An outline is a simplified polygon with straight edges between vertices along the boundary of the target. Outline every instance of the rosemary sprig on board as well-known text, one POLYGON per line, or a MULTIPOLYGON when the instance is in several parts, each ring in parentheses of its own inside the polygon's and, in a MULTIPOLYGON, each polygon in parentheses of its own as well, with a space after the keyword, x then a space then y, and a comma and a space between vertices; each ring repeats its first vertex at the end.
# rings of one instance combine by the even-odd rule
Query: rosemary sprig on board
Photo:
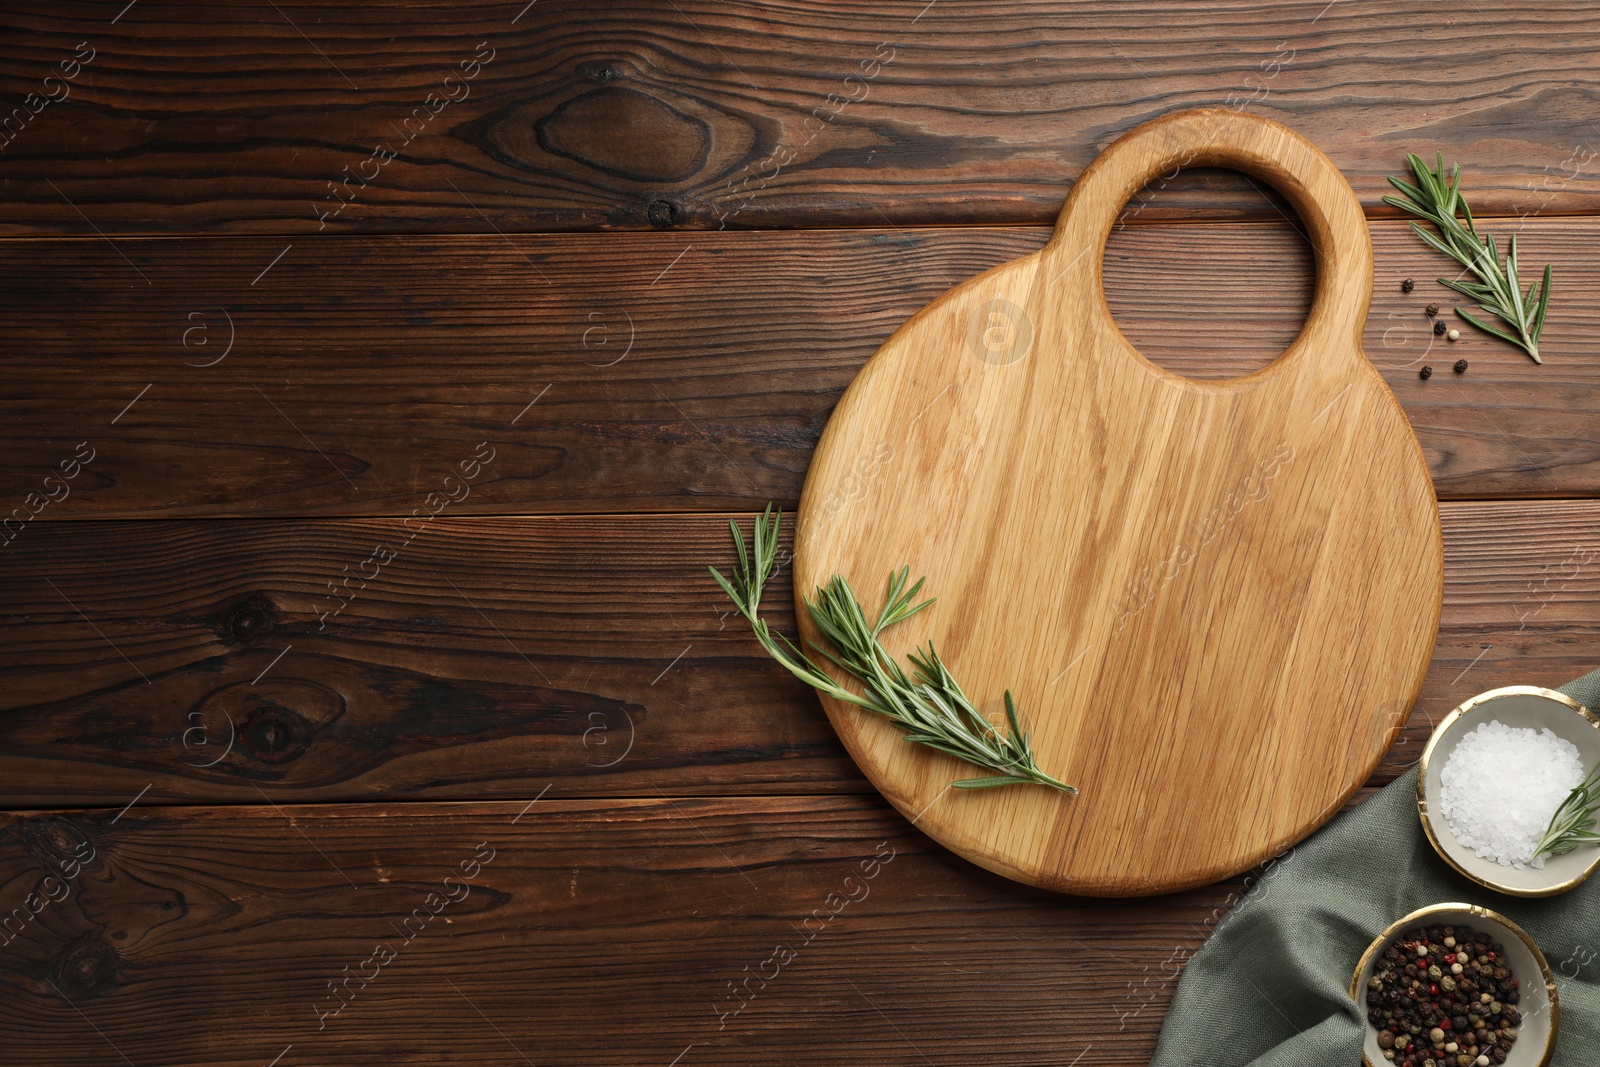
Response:
POLYGON ((1600 809, 1600 765, 1597 765, 1579 785, 1575 787, 1553 814, 1546 831, 1532 854, 1536 859, 1540 854, 1560 855, 1569 853, 1581 845, 1600 842, 1600 833, 1596 833, 1596 816, 1600 809))
POLYGON ((1078 791, 1039 769, 1027 735, 1021 728, 1011 693, 1006 691, 1007 730, 1003 733, 971 703, 932 646, 907 655, 915 671, 909 677, 878 640, 883 631, 929 607, 935 600, 915 601, 923 586, 922 578, 908 588, 909 566, 890 575, 886 600, 876 622, 870 624, 849 583, 836 574, 805 603, 812 619, 833 649, 812 643, 815 650, 863 685, 860 695, 841 685, 784 636, 771 630, 759 615, 760 597, 774 568, 781 514, 769 505, 753 526, 750 555, 737 522, 729 521, 737 556, 731 579, 712 567, 708 570, 750 624, 761 647, 795 677, 828 695, 882 715, 909 730, 904 740, 920 743, 992 772, 989 776, 953 781, 955 788, 971 789, 1035 783, 1074 794, 1078 791))
POLYGON ((1537 347, 1550 300, 1551 266, 1545 266, 1542 282, 1534 282, 1524 292, 1518 277, 1516 234, 1511 235, 1503 265, 1493 236, 1477 232, 1469 207, 1460 194, 1460 168, 1458 163, 1447 180, 1442 153, 1436 155, 1436 169, 1431 169, 1418 156, 1408 153, 1407 159, 1417 178, 1416 186, 1392 176, 1387 180, 1410 199, 1385 195, 1384 202, 1425 219, 1437 227, 1441 236, 1436 236, 1412 220, 1411 228, 1426 244, 1458 261, 1479 280, 1457 281, 1441 277, 1438 282, 1477 301, 1482 310, 1500 319, 1508 329, 1497 328, 1458 307, 1455 312, 1479 329, 1522 348, 1537 363, 1542 363, 1537 347))

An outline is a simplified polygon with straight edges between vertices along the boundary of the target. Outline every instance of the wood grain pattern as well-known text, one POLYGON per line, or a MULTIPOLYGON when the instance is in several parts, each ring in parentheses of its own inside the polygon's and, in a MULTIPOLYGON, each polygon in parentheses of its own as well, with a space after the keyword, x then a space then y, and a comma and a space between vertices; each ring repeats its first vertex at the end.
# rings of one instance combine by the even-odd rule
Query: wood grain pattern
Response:
POLYGON ((932 845, 875 797, 573 801, 553 792, 540 802, 218 808, 36 813, 0 820, 0 905, 8 914, 35 891, 61 896, 0 943, 0 1037, 14 1061, 36 1067, 118 1063, 252 1067, 321 1064, 672 1064, 937 1063, 1120 1065, 1146 1062, 1178 969, 1238 897, 1239 881, 1132 906, 1073 901, 1006 883, 932 845), (75 880, 44 882, 74 855, 88 858, 75 880), (1005 1012, 973 989, 1005 989, 1005 1012))
MULTIPOLYGON (((1379 278, 1365 342, 1417 429, 1441 498, 1600 496, 1600 316, 1579 296, 1599 287, 1592 119, 1600 22, 1583 0, 1449 12, 1355 0, 1250 6, 1209 0, 953 3, 659 0, 354 4, 65 1, 0 14, 0 701, 0 807, 78 808, 0 814, 0 1060, 42 1065, 486 1064, 1147 1063, 1178 970, 1243 890, 1239 879, 1165 898, 1105 904, 1013 885, 938 848, 872 793, 807 690, 772 666, 719 604, 703 563, 727 558, 725 513, 794 501, 827 415, 864 361, 910 314, 954 283, 1041 247, 1066 188, 1099 149, 1143 119, 1199 103, 1236 106, 1311 133, 1349 176, 1369 216, 1407 148, 1462 159, 1479 214, 1516 215, 1526 260, 1554 261, 1559 291, 1543 369, 1489 341, 1428 350, 1423 291, 1401 299, 1398 279, 1437 268, 1394 219, 1374 223, 1379 278), (28 919, 85 841, 96 858, 28 919), (449 903, 481 842, 499 849, 449 903), (801 949, 768 980, 778 944, 801 949), (896 858, 862 882, 881 846, 896 858)), ((1311 262, 1275 194, 1236 175, 1194 166, 1139 192, 1107 251, 1108 292, 1120 325, 1142 352, 1181 374, 1223 378, 1259 367, 1292 339, 1312 290, 1311 262)), ((1419 708, 1372 781, 1383 783, 1414 761, 1430 726, 1464 696, 1508 682, 1556 683, 1590 668, 1600 629, 1600 504, 1444 504, 1448 577, 1443 625, 1419 708)), ((786 579, 770 591, 771 618, 793 624, 786 579)))
POLYGON ((98 764, 114 790, 155 782, 150 799, 202 794, 258 803, 262 791, 299 800, 410 794, 458 798, 518 794, 555 776, 579 792, 636 794, 675 781, 698 791, 834 788, 855 778, 815 705, 802 702, 781 671, 753 656, 704 567, 722 554, 710 522, 486 519, 463 522, 442 516, 414 531, 393 521, 56 524, 18 539, 4 579, 10 695, 0 759, 23 774, 7 788, 7 803, 47 803, 62 762, 98 764), (56 629, 88 640, 65 656, 56 629))
MULTIPOLYGON (((759 509, 770 498, 793 505, 826 416, 865 359, 916 310, 957 282, 1042 247, 1048 231, 949 228, 909 231, 517 237, 513 248, 499 238, 340 238, 316 246, 259 239, 0 241, 0 310, 10 347, 0 366, 0 517, 40 508, 45 479, 87 439, 96 461, 37 518, 271 514, 409 515, 482 440, 499 449, 497 461, 450 513, 759 509)), ((1554 263, 1558 292, 1545 333, 1546 366, 1470 331, 1460 344, 1434 343, 1422 305, 1441 298, 1435 257, 1397 223, 1374 224, 1378 281, 1363 343, 1400 399, 1419 436, 1442 497, 1600 495, 1600 312, 1578 295, 1600 287, 1600 221, 1529 219, 1521 234, 1525 261, 1554 263), (1444 372, 1459 355, 1473 363, 1465 377, 1444 372), (1415 275, 1419 290, 1402 295, 1399 279, 1415 275), (1416 374, 1425 362, 1441 372, 1425 383, 1416 374)), ((1311 298, 1311 265, 1305 242, 1284 225, 1139 226, 1114 231, 1104 266, 1116 321, 1141 352, 1174 372, 1201 377, 1240 375, 1267 362, 1291 341, 1311 298)))
MULTIPOLYGON (((809 691, 770 663, 720 598, 703 567, 731 560, 725 515, 459 520, 442 515, 321 631, 317 613, 334 603, 325 583, 359 567, 394 524, 371 521, 219 521, 72 523, 32 529, 11 548, 0 576, 0 771, 9 806, 106 805, 116 809, 149 785, 144 802, 261 803, 260 789, 277 802, 410 797, 446 799, 530 795, 552 780, 559 795, 650 796, 657 787, 677 793, 819 793, 868 790, 809 691), (230 750, 226 713, 257 727, 230 750)), ((1560 684, 1592 668, 1600 619, 1600 503, 1444 504, 1447 579, 1442 626, 1421 702, 1373 781, 1386 782, 1414 763, 1433 725, 1465 698, 1502 684, 1560 684)), ((768 619, 793 633, 787 563, 768 592, 768 619)))
MULTIPOLYGON (((1480 212, 1593 212, 1593 117, 1600 24, 1586 0, 1437 10, 1362 0, 1261 5, 1184 0, 1154 4, 1015 2, 982 5, 777 0, 732 8, 705 0, 633 0, 603 5, 546 0, 531 6, 478 0, 435 10, 390 2, 332 9, 310 1, 139 4, 124 14, 81 0, 1 15, 0 228, 12 233, 471 232, 672 227, 1047 223, 1067 185, 1101 147, 1145 119, 1187 106, 1230 106, 1273 117, 1317 138, 1374 211, 1406 149, 1463 159, 1480 212)), ((1161 212, 1273 216, 1257 191, 1238 181, 1209 181, 1161 212)))
MULTIPOLYGON (((1157 894, 1230 877, 1281 851, 1328 818, 1375 769, 1417 697, 1436 636, 1443 578, 1438 510, 1421 452, 1397 403, 1359 347, 1374 275, 1371 248, 1358 202, 1336 169, 1309 141, 1268 120, 1199 109, 1157 119, 1115 142, 1083 173, 1046 248, 953 288, 923 309, 868 361, 829 420, 808 475, 796 527, 794 582, 800 596, 842 571, 862 590, 906 564, 952 607, 914 616, 886 640, 894 653, 936 645, 978 700, 1009 689, 1026 709, 1039 765, 1080 792, 1018 787, 965 794, 948 783, 975 775, 970 764, 903 741, 904 728, 842 700, 823 699, 831 720, 867 777, 907 817, 955 852, 1017 880, 1068 892, 1112 896, 1157 894), (1233 166, 1273 184, 1297 206, 1318 256, 1318 288, 1303 330, 1280 359, 1242 379, 1199 383, 1148 364, 1117 329, 1103 296, 1100 258, 1123 204, 1153 176, 1194 161, 1233 166), (845 511, 836 502, 847 493, 861 502, 845 511)), ((808 616, 801 631, 822 640, 808 616)))

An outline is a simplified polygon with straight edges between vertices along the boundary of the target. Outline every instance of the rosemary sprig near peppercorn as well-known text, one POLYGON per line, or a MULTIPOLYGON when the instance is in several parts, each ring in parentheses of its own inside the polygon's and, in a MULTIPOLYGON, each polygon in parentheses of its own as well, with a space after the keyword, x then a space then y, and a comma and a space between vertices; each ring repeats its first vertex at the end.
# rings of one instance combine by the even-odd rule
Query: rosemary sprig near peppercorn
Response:
POLYGON ((1442 153, 1436 154, 1436 169, 1432 169, 1415 154, 1406 154, 1417 180, 1416 186, 1392 176, 1387 180, 1409 200, 1385 195, 1384 202, 1427 220, 1440 230, 1437 237, 1412 220, 1410 227, 1425 243, 1459 262, 1479 280, 1458 281, 1441 277, 1438 282, 1479 302, 1480 309, 1500 319, 1508 329, 1502 330, 1457 307, 1455 312, 1479 329, 1522 348, 1537 363, 1542 363, 1537 347, 1549 303, 1552 268, 1545 266, 1542 281, 1533 283, 1524 291, 1518 278, 1517 241, 1515 233, 1508 239, 1508 250, 1502 263, 1493 234, 1478 234, 1469 207, 1460 194, 1460 168, 1457 164, 1447 179, 1442 153))
POLYGON ((971 789, 1037 783, 1075 795, 1078 790, 1039 769, 1027 733, 1021 729, 1011 692, 1005 692, 1007 731, 1003 733, 972 704, 931 645, 908 655, 916 673, 909 677, 879 641, 879 634, 935 603, 932 598, 915 604, 924 579, 907 588, 909 566, 889 576, 887 597, 876 622, 870 625, 847 580, 836 574, 806 602, 807 611, 834 650, 812 643, 812 648, 862 684, 865 693, 858 694, 838 683, 782 634, 774 633, 759 616, 760 597, 774 569, 781 515, 769 504, 753 526, 750 555, 737 522, 729 521, 737 557, 731 580, 712 566, 708 570, 750 624, 760 645, 781 665, 800 680, 830 696, 880 714, 911 731, 904 737, 994 772, 989 776, 954 781, 953 787, 971 789))
POLYGON ((1600 833, 1596 833, 1596 816, 1600 811, 1600 763, 1576 786, 1553 814, 1544 834, 1534 851, 1534 857, 1544 854, 1559 855, 1569 853, 1581 845, 1600 842, 1600 833))

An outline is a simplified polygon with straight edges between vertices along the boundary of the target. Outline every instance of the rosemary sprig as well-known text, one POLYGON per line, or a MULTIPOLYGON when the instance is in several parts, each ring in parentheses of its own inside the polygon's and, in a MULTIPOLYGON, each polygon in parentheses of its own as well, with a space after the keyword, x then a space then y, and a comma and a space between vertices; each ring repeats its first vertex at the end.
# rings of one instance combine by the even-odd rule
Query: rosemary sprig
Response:
POLYGON ((1532 854, 1536 859, 1540 854, 1560 855, 1569 853, 1581 845, 1600 842, 1600 833, 1596 833, 1596 816, 1600 809, 1600 763, 1573 790, 1553 814, 1546 831, 1532 854))
POLYGON ((1537 343, 1543 327, 1550 297, 1551 267, 1546 265, 1542 280, 1523 290, 1518 275, 1516 234, 1510 236, 1503 266, 1493 236, 1477 232, 1470 209, 1460 193, 1460 168, 1458 163, 1447 180, 1442 153, 1436 154, 1436 169, 1431 169, 1418 156, 1407 153, 1407 159, 1417 179, 1416 186, 1392 176, 1387 180, 1410 199, 1385 195, 1384 202, 1427 220, 1440 230, 1436 237, 1413 220, 1410 227, 1426 244, 1458 261, 1479 280, 1457 281, 1441 277, 1436 279, 1442 284, 1477 301, 1481 309, 1504 322, 1510 332, 1489 324, 1456 306, 1455 312, 1479 329, 1522 348, 1537 363, 1541 363, 1537 343))
POLYGON ((882 632, 933 604, 933 599, 915 602, 923 586, 922 578, 908 588, 909 566, 890 574, 886 601, 875 622, 870 624, 849 583, 836 574, 805 603, 812 619, 833 649, 811 642, 813 649, 862 684, 862 694, 841 685, 784 636, 771 630, 758 614, 762 592, 774 569, 781 515, 770 504, 754 524, 749 555, 737 522, 729 521, 737 556, 731 579, 710 566, 710 573, 750 624, 761 647, 795 677, 828 695, 882 715, 910 730, 904 737, 995 773, 988 776, 954 781, 955 788, 971 789, 1035 783, 1075 794, 1077 790, 1039 769, 1026 732, 1022 730, 1010 691, 1005 694, 1007 729, 1003 733, 971 703, 932 646, 907 655, 915 671, 910 677, 878 641, 882 632))

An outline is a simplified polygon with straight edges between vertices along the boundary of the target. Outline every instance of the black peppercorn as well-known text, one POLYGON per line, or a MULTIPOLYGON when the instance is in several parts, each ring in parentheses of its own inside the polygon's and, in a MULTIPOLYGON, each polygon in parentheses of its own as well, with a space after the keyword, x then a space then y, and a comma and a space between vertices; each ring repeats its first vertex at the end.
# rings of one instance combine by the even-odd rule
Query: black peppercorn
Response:
POLYGON ((1427 315, 1431 318, 1436 316, 1440 309, 1438 304, 1434 303, 1430 303, 1425 310, 1427 315))
POLYGON ((1444 335, 1448 327, 1443 320, 1438 320, 1434 322, 1433 331, 1436 335, 1444 335))
POLYGON ((1464 373, 1468 368, 1469 365, 1467 360, 1463 359, 1456 361, 1453 368, 1455 373, 1460 374, 1464 373))
POLYGON ((1414 290, 1414 281, 1410 278, 1405 278, 1401 284, 1402 291, 1408 293, 1414 290))
POLYGON ((1420 369, 1419 377, 1424 380, 1429 379, 1432 375, 1433 371, 1431 366, 1425 366, 1420 369))

